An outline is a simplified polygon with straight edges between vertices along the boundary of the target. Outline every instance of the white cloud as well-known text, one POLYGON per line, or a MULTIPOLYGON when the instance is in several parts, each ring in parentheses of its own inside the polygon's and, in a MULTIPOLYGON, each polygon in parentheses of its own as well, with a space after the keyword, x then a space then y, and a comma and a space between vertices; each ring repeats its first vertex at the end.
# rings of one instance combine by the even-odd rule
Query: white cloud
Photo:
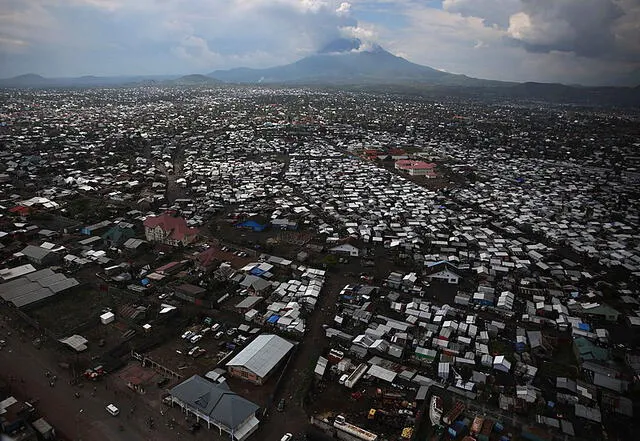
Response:
POLYGON ((351 10, 351 4, 347 2, 342 2, 336 10, 336 13, 340 16, 345 16, 350 14, 351 10))
POLYGON ((70 75, 80 72, 96 74, 115 73, 186 73, 241 66, 262 67, 291 62, 314 52, 338 37, 359 38, 366 50, 376 43, 413 61, 450 71, 481 77, 516 80, 589 81, 640 67, 640 0, 443 0, 442 9, 429 7, 430 2, 418 0, 0 0, 0 76, 32 71, 70 75), (358 19, 358 15, 368 17, 368 23, 358 19))

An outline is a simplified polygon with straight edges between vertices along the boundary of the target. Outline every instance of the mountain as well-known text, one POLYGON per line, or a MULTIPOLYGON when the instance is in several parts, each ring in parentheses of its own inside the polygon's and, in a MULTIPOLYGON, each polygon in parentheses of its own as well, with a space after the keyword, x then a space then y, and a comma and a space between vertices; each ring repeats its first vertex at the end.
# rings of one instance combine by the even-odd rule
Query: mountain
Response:
POLYGON ((21 75, 14 77, 0 80, 0 86, 9 87, 21 87, 44 86, 48 81, 47 79, 37 74, 30 73, 28 74, 21 75))
MULTIPOLYGON (((104 87, 146 84, 175 79, 177 75, 133 76, 92 76, 90 75, 78 77, 56 78, 49 78, 34 74, 27 74, 5 79, 0 79, 0 88, 47 88, 51 87, 78 88, 104 87)), ((216 81, 209 78, 208 81, 216 81)))
POLYGON ((214 85, 218 85, 222 83, 221 81, 211 77, 205 75, 197 74, 183 76, 174 80, 169 80, 165 82, 168 84, 181 85, 186 86, 207 85, 211 86, 214 85))
POLYGON ((317 53, 290 64, 264 69, 240 68, 210 72, 209 76, 225 82, 240 83, 317 84, 340 85, 389 84, 475 85, 473 86, 507 84, 495 81, 474 79, 466 76, 448 73, 414 63, 390 53, 379 46, 364 47, 358 39, 351 40, 341 39, 330 43, 317 53))

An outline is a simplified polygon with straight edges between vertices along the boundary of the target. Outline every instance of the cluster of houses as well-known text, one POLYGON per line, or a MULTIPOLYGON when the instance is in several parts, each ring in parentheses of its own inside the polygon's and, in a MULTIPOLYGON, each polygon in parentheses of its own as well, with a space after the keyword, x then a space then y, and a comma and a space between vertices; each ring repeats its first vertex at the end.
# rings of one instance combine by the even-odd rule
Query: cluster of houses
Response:
MULTIPOLYGON (((281 364, 291 349, 281 337, 304 341, 308 321, 332 274, 309 255, 337 254, 335 272, 344 263, 366 266, 394 263, 384 278, 344 286, 327 336, 342 355, 322 358, 316 373, 328 364, 337 365, 352 387, 362 378, 393 388, 400 384, 418 388, 435 386, 471 400, 497 384, 496 406, 506 411, 537 413, 537 424, 567 436, 580 432, 581 420, 600 423, 608 412, 632 418, 631 394, 640 372, 637 335, 640 319, 638 280, 640 273, 638 160, 622 122, 617 131, 597 132, 601 117, 587 112, 520 108, 462 103, 439 104, 395 98, 296 91, 303 101, 274 90, 225 89, 213 94, 200 90, 175 91, 179 105, 157 88, 98 91, 19 92, 9 98, 0 118, 0 276, 3 300, 23 309, 84 285, 78 269, 95 266, 103 279, 144 295, 154 286, 182 301, 235 310, 243 320, 269 330, 244 348, 227 367, 229 374, 260 384, 281 364), (213 237, 220 212, 231 225, 254 237, 270 233, 275 255, 247 248, 231 253, 213 237), (560 352, 572 369, 556 372, 549 366, 560 352), (225 284, 218 296, 211 296, 206 284, 212 278, 225 284), (424 183, 437 176, 448 185, 437 190, 424 183), (144 253, 151 254, 151 262, 138 265, 144 253), (572 134, 571 147, 558 133, 572 134), (289 241, 280 254, 278 237, 289 241)), ((173 394, 173 402, 242 440, 256 430, 255 408, 219 385, 193 377, 173 394), (205 403, 204 396, 218 396, 217 403, 244 410, 231 420, 221 420, 224 409, 205 403)))

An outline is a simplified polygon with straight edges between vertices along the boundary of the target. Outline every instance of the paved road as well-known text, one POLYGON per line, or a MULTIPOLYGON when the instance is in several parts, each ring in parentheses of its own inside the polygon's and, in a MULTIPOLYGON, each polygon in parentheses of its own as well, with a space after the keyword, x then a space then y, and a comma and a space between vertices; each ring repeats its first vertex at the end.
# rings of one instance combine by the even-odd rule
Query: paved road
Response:
MULTIPOLYGON (((165 425, 158 410, 148 408, 134 395, 127 394, 125 390, 117 390, 113 385, 114 381, 86 383, 82 389, 69 385, 69 374, 55 365, 55 353, 45 348, 38 350, 32 345, 30 336, 23 336, 14 326, 17 321, 0 316, 0 339, 7 340, 7 345, 0 350, 0 376, 10 382, 12 393, 22 399, 38 398, 37 409, 52 425, 68 439, 88 441, 147 441, 173 441, 192 438, 179 426, 175 429, 171 429, 165 425), (120 408, 121 414, 116 417, 109 415, 105 408, 108 403, 113 403, 120 408), (48 370, 57 375, 58 379, 55 387, 50 387, 49 380, 44 374, 48 370), (155 427, 152 431, 148 426, 148 417, 154 417, 155 427), (77 390, 81 395, 80 399, 73 396, 77 390), (135 411, 130 415, 130 410, 135 406, 135 411), (92 397, 94 384, 96 389, 92 397)), ((173 408, 171 414, 175 419, 180 419, 180 413, 173 408)))

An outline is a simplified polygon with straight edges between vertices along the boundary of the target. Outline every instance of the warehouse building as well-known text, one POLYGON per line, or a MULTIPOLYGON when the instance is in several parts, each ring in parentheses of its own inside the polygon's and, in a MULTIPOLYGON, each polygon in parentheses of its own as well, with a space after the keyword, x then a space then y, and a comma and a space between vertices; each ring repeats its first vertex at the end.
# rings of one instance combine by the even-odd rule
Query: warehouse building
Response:
POLYGON ((74 278, 68 278, 63 274, 54 272, 49 268, 34 272, 0 285, 0 295, 4 301, 10 303, 19 308, 28 306, 45 300, 62 292, 79 285, 79 282, 74 278))
POLYGON ((294 345, 294 344, 276 335, 270 334, 263 334, 258 337, 226 364, 229 373, 233 376, 259 385, 263 384, 274 371, 283 361, 294 345))

